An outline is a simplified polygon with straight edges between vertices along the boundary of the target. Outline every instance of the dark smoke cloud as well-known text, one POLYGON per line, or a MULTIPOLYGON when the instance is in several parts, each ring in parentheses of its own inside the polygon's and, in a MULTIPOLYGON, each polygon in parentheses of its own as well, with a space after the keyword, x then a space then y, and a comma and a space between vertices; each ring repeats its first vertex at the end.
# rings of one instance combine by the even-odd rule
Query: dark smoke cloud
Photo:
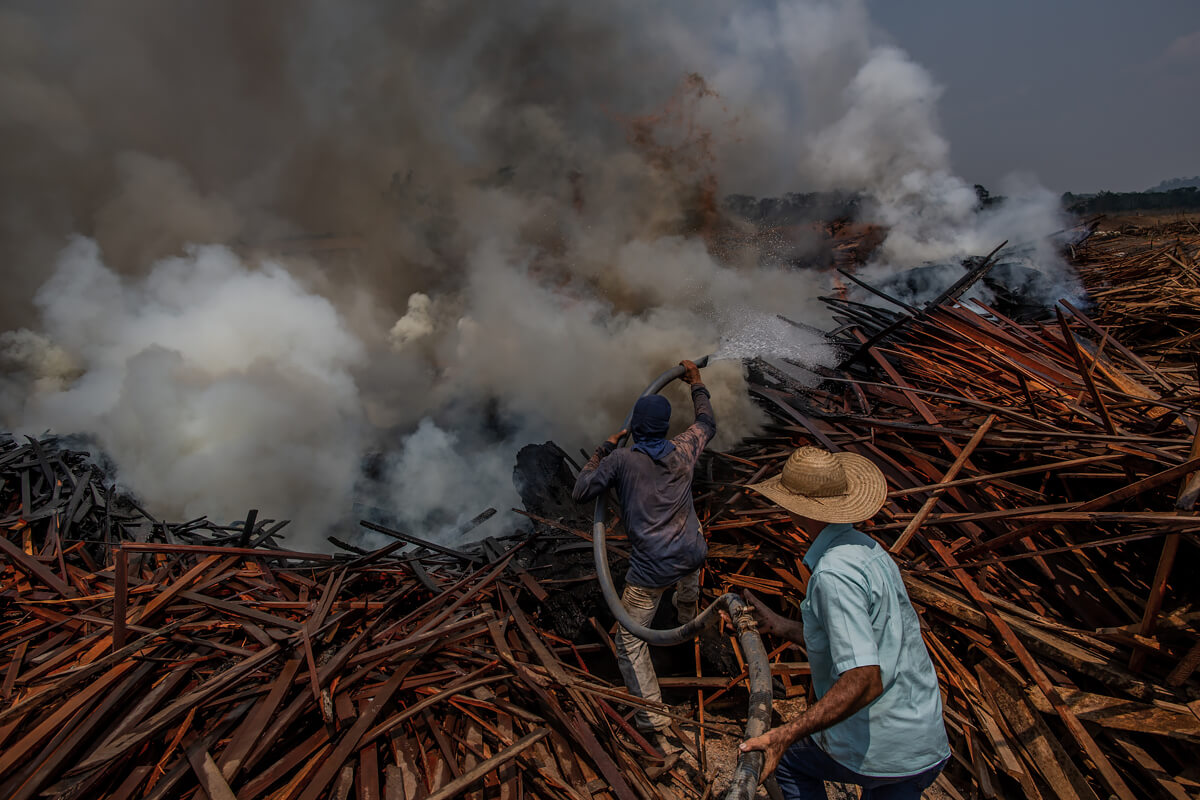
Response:
MULTIPOLYGON (((309 545, 346 512, 364 450, 385 451, 369 504, 393 509, 407 526, 445 525, 515 499, 507 468, 519 443, 554 436, 571 451, 610 433, 645 380, 681 358, 702 355, 750 324, 730 352, 756 348, 774 314, 817 321, 821 276, 760 266, 753 245, 720 262, 712 254, 718 192, 762 193, 843 185, 875 198, 873 213, 896 231, 876 269, 890 271, 907 258, 948 257, 981 239, 935 123, 936 85, 898 50, 877 45, 861 1, 810 0, 769 3, 605 3, 182 2, 13 3, 0 17, 0 249, 5 281, 0 424, 91 434, 113 456, 125 481, 165 514, 204 513, 235 518, 253 504, 277 517, 294 516, 309 545)), ((708 369, 727 444, 758 424, 735 361, 708 369)), ((764 346, 813 363, 830 357, 823 345, 786 326, 764 346)))

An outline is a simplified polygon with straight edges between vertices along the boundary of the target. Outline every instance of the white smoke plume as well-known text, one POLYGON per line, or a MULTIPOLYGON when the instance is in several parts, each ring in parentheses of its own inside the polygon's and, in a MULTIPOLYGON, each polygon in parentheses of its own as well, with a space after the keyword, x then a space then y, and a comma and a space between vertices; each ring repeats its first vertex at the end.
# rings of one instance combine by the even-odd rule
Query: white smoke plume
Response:
MULTIPOLYGON (((752 237, 717 212, 720 195, 839 188, 864 192, 870 219, 891 229, 874 268, 884 274, 928 260, 987 252, 1004 238, 1033 240, 1060 226, 1046 192, 1028 184, 998 213, 978 214, 970 185, 953 175, 935 111, 938 89, 929 75, 873 29, 862 0, 568 4, 523 0, 506 3, 214 2, 184 6, 132 0, 97 5, 77 2, 19 5, 1 13, 0 102, 0 255, 5 281, 0 426, 90 434, 115 459, 122 478, 157 514, 240 518, 247 508, 294 519, 299 541, 315 547, 331 523, 347 520, 352 500, 388 510, 414 532, 435 536, 488 507, 516 503, 509 472, 518 446, 552 437, 571 453, 614 431, 645 382, 682 359, 712 353, 784 355, 812 364, 833 358, 823 343, 775 317, 821 323, 827 275, 783 266, 761 267, 752 237), (359 481, 366 452, 381 453, 382 475, 359 481)), ((716 447, 728 446, 760 424, 735 360, 706 369, 721 429, 716 447)), ((676 427, 691 421, 686 395, 674 389, 676 427)))
MULTIPOLYGON (((316 533, 345 513, 327 499, 349 496, 362 450, 363 414, 351 369, 362 364, 365 351, 329 302, 308 292, 280 265, 269 262, 252 271, 225 247, 204 246, 156 263, 144 279, 121 278, 104 264, 95 241, 78 237, 62 253, 54 274, 35 298, 52 346, 26 349, 25 367, 44 381, 62 373, 65 351, 79 364, 76 380, 32 387, 19 417, 27 428, 90 433, 118 465, 118 479, 158 509, 187 518, 208 515, 220 521, 241 518, 249 508, 260 508, 264 516, 296 518, 309 537, 297 544, 313 545, 316 533)), ((10 352, 28 337, 26 332, 0 334, 0 349, 10 352)))

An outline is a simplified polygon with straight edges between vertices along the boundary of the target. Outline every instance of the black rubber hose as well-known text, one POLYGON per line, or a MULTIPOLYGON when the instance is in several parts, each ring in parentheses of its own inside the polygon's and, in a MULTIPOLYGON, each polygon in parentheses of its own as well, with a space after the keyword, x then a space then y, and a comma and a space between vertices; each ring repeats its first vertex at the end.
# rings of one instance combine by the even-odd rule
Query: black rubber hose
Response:
MULTIPOLYGON (((605 542, 606 528, 606 509, 603 494, 596 501, 593 528, 593 548, 598 581, 607 604, 620 625, 638 638, 652 645, 665 646, 679 644, 693 639, 706 624, 710 616, 724 609, 734 625, 746 665, 750 693, 748 719, 745 729, 745 738, 752 738, 765 733, 769 726, 772 696, 769 663, 752 615, 740 597, 731 593, 723 594, 688 623, 674 629, 653 629, 635 623, 629 616, 614 587, 608 561, 605 542)), ((724 800, 749 800, 755 796, 765 756, 760 750, 739 755, 733 779, 724 800)), ((654 394, 684 373, 684 367, 676 366, 661 375, 647 387, 642 396, 654 394)), ((708 365, 709 355, 693 363, 702 368, 708 365)), ((623 427, 629 428, 631 414, 623 427)))

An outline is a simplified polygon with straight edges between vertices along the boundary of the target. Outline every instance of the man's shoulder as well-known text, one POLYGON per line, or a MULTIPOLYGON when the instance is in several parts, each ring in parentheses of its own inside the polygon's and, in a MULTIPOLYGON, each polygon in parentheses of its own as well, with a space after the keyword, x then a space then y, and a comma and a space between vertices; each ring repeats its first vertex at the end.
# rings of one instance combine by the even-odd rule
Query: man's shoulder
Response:
POLYGON ((827 575, 858 580, 869 577, 870 571, 869 563, 879 556, 881 548, 869 539, 866 543, 855 541, 838 543, 826 549, 812 571, 812 577, 827 575))

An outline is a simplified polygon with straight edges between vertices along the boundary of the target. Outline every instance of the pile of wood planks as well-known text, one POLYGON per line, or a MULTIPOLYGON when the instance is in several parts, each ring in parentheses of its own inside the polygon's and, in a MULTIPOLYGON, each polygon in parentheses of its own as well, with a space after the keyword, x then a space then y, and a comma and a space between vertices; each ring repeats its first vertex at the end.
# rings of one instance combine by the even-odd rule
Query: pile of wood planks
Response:
POLYGON ((1063 303, 1051 321, 1021 325, 978 302, 899 311, 833 301, 846 369, 828 373, 820 389, 797 389, 786 363, 760 363, 753 392, 777 420, 763 435, 730 452, 707 455, 697 482, 704 525, 714 539, 708 581, 717 589, 748 587, 796 615, 808 571, 800 560, 809 542, 773 505, 739 487, 778 472, 793 447, 809 443, 868 456, 883 469, 889 483, 888 503, 866 530, 894 554, 926 627, 926 642, 940 676, 954 755, 943 789, 960 796, 1074 798, 1190 797, 1200 790, 1195 754, 1200 738, 1200 600, 1195 575, 1200 518, 1194 510, 1200 490, 1200 396, 1194 376, 1161 372, 1072 305, 1063 303))
POLYGON ((1105 230, 1091 236, 1074 249, 1073 263, 1097 308, 1096 318, 1123 341, 1136 342, 1141 356, 1164 369, 1179 368, 1192 369, 1200 346, 1200 228, 1187 219, 1142 228, 1126 227, 1116 230, 1105 230))
MULTIPOLYGON (((521 605, 534 606, 546 592, 515 558, 538 537, 485 541, 474 554, 407 549, 403 540, 358 557, 221 545, 120 540, 66 542, 68 507, 44 518, 9 522, 0 585, 0 795, 9 798, 320 798, 412 798, 493 797, 600 798, 701 797, 707 788, 683 767, 656 775, 655 752, 627 721, 639 701, 591 672, 577 647, 540 629, 521 605)), ((52 466, 61 456, 46 441, 10 448, 22 466, 40 451, 52 466)))
MULTIPOLYGON (((550 632, 552 611, 563 596, 577 601, 594 576, 558 570, 567 555, 586 561, 591 532, 575 520, 531 513, 534 531, 459 549, 366 523, 395 542, 370 552, 334 536, 335 555, 284 550, 280 523, 248 515, 231 524, 159 520, 107 484, 87 456, 54 439, 0 439, 0 795, 7 797, 384 798, 704 798, 722 791, 710 758, 714 741, 737 741, 740 727, 712 721, 717 704, 741 708, 744 674, 736 649, 719 669, 695 646, 694 669, 662 676, 674 718, 693 760, 658 775, 650 747, 629 725, 638 702, 618 686, 604 609, 573 606, 586 622, 587 640, 569 641, 550 632)), ((747 485, 778 472, 792 449, 805 443, 859 453, 879 463, 889 481, 888 503, 866 530, 892 552, 902 569, 942 685, 954 758, 938 785, 951 797, 1020 798, 1191 797, 1200 792, 1200 595, 1196 585, 1200 448, 1200 387, 1188 361, 1195 345, 1185 268, 1194 264, 1199 240, 1179 229, 1141 250, 1101 235, 1075 249, 1081 273, 1098 302, 1097 320, 1065 302, 1046 321, 1020 324, 978 301, 958 302, 959 293, 921 309, 829 298, 844 359, 816 388, 787 361, 754 362, 751 391, 773 422, 733 451, 705 453, 694 481, 696 505, 711 545, 702 584, 706 598, 748 588, 795 617, 807 583, 806 536, 747 485)), ((767 640, 779 698, 805 695, 808 670, 804 650, 767 640)), ((615 522, 608 547, 615 566, 628 546, 615 522)))

